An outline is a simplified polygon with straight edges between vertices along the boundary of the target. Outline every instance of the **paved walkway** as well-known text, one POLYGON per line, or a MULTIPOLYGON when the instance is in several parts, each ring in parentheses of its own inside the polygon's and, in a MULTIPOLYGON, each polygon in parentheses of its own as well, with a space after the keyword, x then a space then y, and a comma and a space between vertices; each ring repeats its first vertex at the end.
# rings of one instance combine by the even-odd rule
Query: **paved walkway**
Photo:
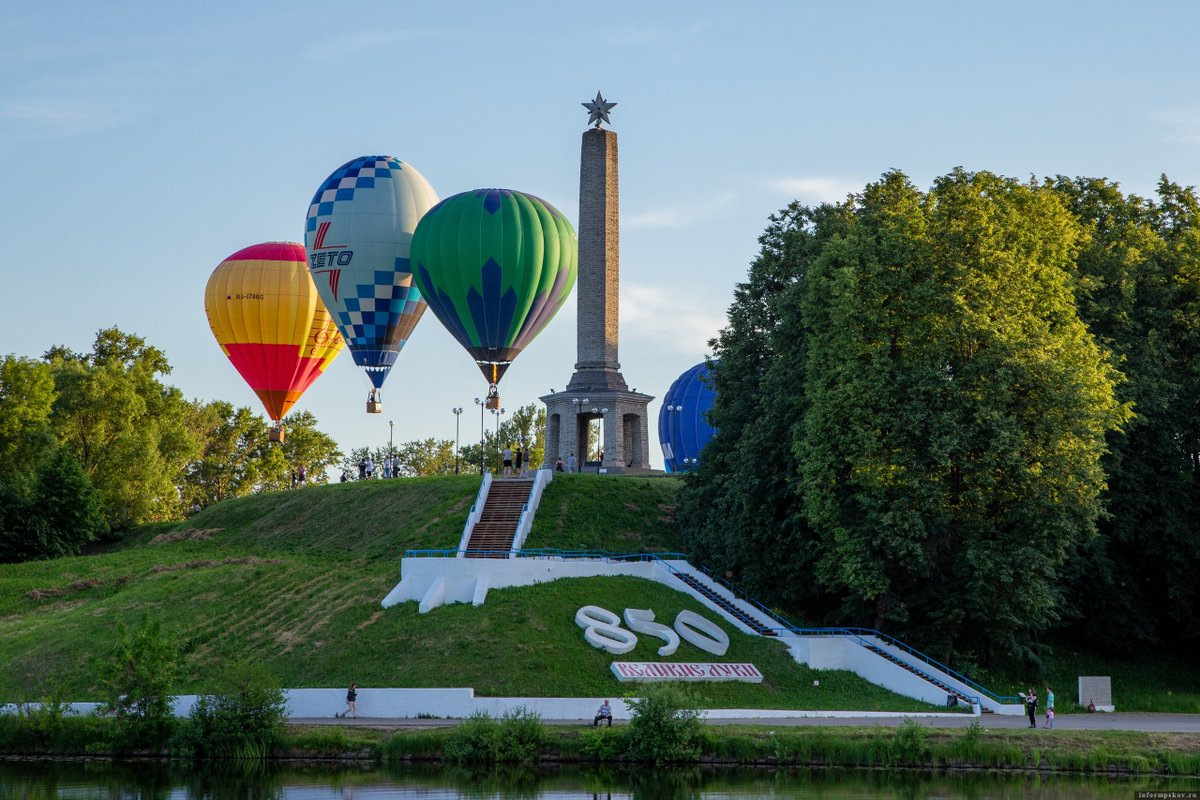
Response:
MULTIPOLYGON (((1118 730, 1152 732, 1200 733, 1200 715, 1132 713, 1058 715, 1054 730, 1118 730)), ((790 717, 773 719, 715 719, 707 722, 712 725, 754 725, 772 727, 820 727, 875 726, 894 727, 904 723, 905 717, 790 717)), ((309 725, 338 725, 390 729, 421 729, 447 727, 459 724, 459 719, 409 719, 360 717, 348 719, 316 718, 292 718, 290 724, 309 725)), ((1013 729, 1028 729, 1027 717, 992 715, 978 717, 984 730, 1013 729)), ((977 717, 964 714, 932 718, 912 717, 918 722, 932 728, 961 728, 969 726, 977 717)), ((589 725, 591 720, 543 720, 547 725, 582 726, 589 725)), ((1039 716, 1039 726, 1045 721, 1039 716)))

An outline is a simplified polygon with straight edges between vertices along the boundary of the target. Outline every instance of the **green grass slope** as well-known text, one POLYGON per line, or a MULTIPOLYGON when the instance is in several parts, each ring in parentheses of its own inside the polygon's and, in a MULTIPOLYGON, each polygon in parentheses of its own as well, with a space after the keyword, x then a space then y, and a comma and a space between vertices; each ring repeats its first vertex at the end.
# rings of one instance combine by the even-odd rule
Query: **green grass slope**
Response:
MULTIPOLYGON (((91 555, 0 567, 0 702, 36 699, 59 687, 72 699, 97 698, 94 658, 110 650, 119 621, 134 625, 147 613, 177 631, 185 647, 181 693, 205 691, 222 671, 239 661, 263 665, 285 686, 343 686, 353 680, 364 686, 473 687, 482 695, 551 696, 616 696, 626 691, 608 672, 613 657, 587 645, 572 618, 582 604, 598 604, 619 613, 626 607, 652 608, 668 622, 684 607, 714 617, 690 597, 653 582, 630 578, 565 580, 531 587, 492 591, 485 606, 449 605, 422 616, 412 602, 384 611, 378 604, 399 578, 399 559, 407 548, 455 548, 479 479, 466 476, 337 485, 261 495, 218 504, 179 525, 151 526, 109 550, 91 555)), ((677 546, 669 520, 673 491, 669 481, 561 475, 546 492, 547 511, 530 546, 669 551, 677 546)), ((918 706, 845 673, 817 673, 795 664, 779 642, 743 635, 727 624, 733 643, 724 661, 753 661, 766 676, 764 684, 706 684, 701 691, 713 706, 898 709, 918 706)), ((657 640, 643 636, 629 660, 657 660, 657 640)), ((711 660, 708 655, 685 643, 669 661, 711 660)))

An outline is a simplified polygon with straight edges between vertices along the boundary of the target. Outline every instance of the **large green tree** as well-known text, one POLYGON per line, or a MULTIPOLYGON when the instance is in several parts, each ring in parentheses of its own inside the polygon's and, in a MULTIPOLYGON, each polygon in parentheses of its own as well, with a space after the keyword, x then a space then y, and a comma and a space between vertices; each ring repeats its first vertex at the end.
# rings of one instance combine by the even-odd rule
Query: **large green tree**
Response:
POLYGON ((189 406, 177 389, 164 385, 158 378, 171 372, 164 354, 141 338, 112 328, 99 331, 90 354, 74 354, 62 348, 54 348, 44 356, 53 370, 56 392, 51 423, 59 439, 71 448, 98 493, 102 513, 112 528, 121 529, 146 521, 176 518, 182 513, 182 501, 177 487, 186 466, 199 452, 198 442, 188 429, 189 406))
POLYGON ((1093 538, 1102 509, 1104 436, 1120 429, 1130 410, 1113 393, 1121 377, 1078 316, 1073 265, 1089 236, 1052 189, 959 169, 921 193, 901 173, 891 173, 842 204, 811 209, 793 205, 771 221, 747 283, 738 286, 727 327, 714 343, 716 399, 710 419, 718 429, 684 491, 678 519, 692 555, 812 621, 867 624, 911 637, 942 654, 1021 652, 1027 639, 1061 621, 1066 560, 1093 538))
POLYGON ((1054 192, 985 173, 953 172, 923 195, 897 172, 866 188, 855 208, 856 223, 846 237, 828 247, 810 275, 802 312, 810 330, 806 392, 811 405, 797 446, 806 516, 819 534, 818 578, 844 598, 848 612, 917 637, 949 654, 962 645, 993 658, 998 651, 1019 652, 1025 639, 1061 621, 1063 565, 1070 554, 1095 535, 1104 480, 1105 435, 1118 429, 1129 413, 1113 394, 1120 377, 1077 314, 1071 272, 1085 233, 1054 192))
POLYGON ((1105 180, 1059 178, 1050 183, 1090 232, 1090 240, 1078 259, 1081 314, 1099 340, 1113 351, 1128 380, 1117 388, 1122 398, 1132 403, 1135 415, 1125 429, 1109 435, 1107 514, 1100 522, 1101 536, 1081 551, 1071 590, 1079 633, 1108 647, 1128 649, 1187 640, 1194 646, 1200 643, 1200 496, 1200 207, 1194 190, 1161 179, 1155 200, 1124 195, 1116 185, 1105 180))
POLYGON ((742 585, 750 593, 804 612, 811 619, 821 616, 825 596, 813 578, 813 533, 803 518, 798 491, 799 469, 791 447, 806 407, 804 379, 806 345, 799 316, 790 311, 798 304, 812 260, 848 224, 844 209, 829 205, 811 209, 794 203, 773 218, 759 241, 761 251, 751 266, 748 280, 736 286, 727 325, 712 343, 717 363, 710 364, 709 374, 716 393, 709 420, 717 430, 701 456, 698 471, 686 480, 680 496, 678 523, 688 552, 698 561, 742 585))

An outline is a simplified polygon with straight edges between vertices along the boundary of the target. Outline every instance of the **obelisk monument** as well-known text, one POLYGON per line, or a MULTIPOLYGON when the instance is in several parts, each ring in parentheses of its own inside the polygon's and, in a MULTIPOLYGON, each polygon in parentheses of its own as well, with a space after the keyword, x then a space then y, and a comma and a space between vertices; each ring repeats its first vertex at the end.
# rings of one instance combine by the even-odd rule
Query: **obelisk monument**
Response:
POLYGON ((596 123, 582 134, 578 230, 579 246, 577 293, 577 363, 565 390, 539 398, 547 405, 545 464, 552 467, 560 457, 567 464, 572 454, 581 469, 611 472, 649 469, 648 404, 654 397, 630 391, 620 371, 618 356, 619 334, 619 202, 617 134, 601 127, 615 103, 606 102, 599 92, 593 101, 581 104, 589 111, 589 123, 596 123), (590 422, 601 420, 600 441, 587 442, 590 422))

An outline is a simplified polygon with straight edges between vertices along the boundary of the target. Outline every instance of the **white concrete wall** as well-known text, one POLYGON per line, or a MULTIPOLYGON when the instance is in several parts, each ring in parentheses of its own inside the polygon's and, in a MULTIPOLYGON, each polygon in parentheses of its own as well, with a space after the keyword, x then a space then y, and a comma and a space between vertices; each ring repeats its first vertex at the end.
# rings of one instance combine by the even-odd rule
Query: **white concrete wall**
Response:
MULTIPOLYGON (((542 720, 592 720, 602 700, 609 699, 615 721, 627 721, 630 717, 629 706, 620 698, 476 698, 472 689, 408 689, 359 687, 357 698, 358 717, 370 719, 416 719, 422 714, 441 719, 462 719, 482 710, 497 719, 522 707, 536 713, 542 720)), ((961 714, 932 712, 880 712, 801 710, 747 709, 706 709, 701 715, 707 719, 747 719, 838 718, 959 717, 961 714)), ((289 720, 299 720, 331 718, 346 710, 346 688, 285 689, 289 720)), ((193 694, 177 697, 174 710, 177 717, 187 717, 198 698, 193 694)), ((99 703, 72 703, 70 708, 78 714, 90 714, 99 708, 99 703)), ((0 713, 14 710, 10 706, 0 706, 0 713)))

